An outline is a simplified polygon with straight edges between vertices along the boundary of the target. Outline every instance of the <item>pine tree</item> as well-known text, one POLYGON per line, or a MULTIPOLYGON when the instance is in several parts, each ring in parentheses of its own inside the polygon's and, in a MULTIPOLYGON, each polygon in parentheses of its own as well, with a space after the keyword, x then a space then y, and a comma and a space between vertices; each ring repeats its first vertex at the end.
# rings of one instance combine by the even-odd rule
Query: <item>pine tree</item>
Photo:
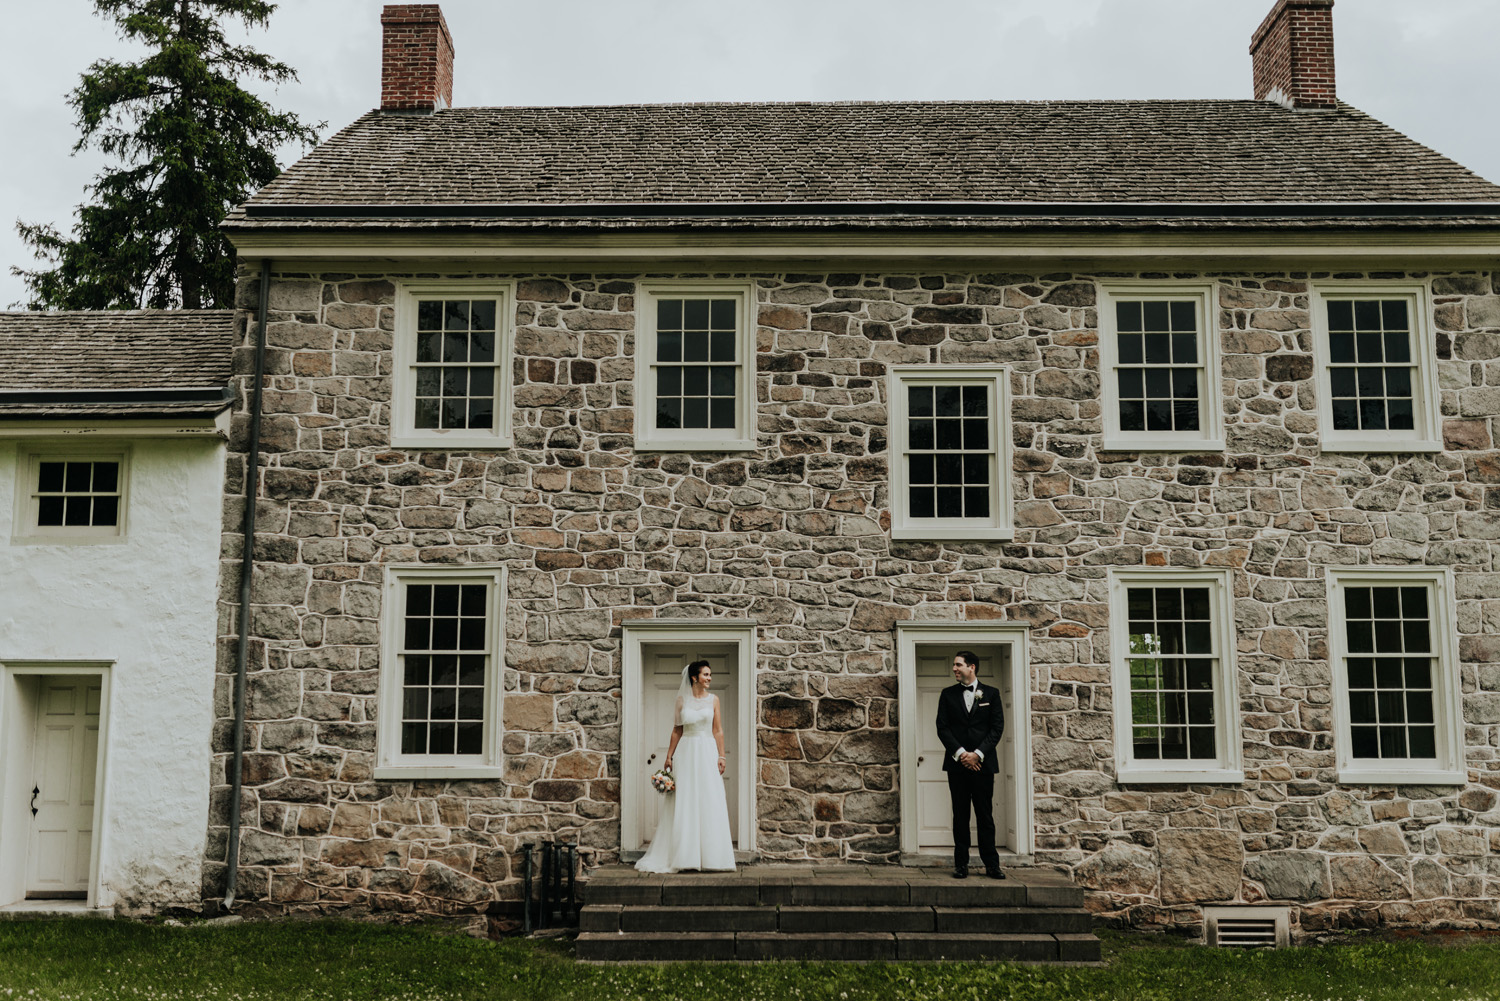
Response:
POLYGON ((234 251, 218 228, 227 211, 279 174, 274 152, 288 143, 304 148, 316 142, 318 126, 306 126, 294 114, 278 112, 239 85, 246 77, 279 84, 297 79, 294 69, 250 48, 229 43, 223 25, 236 18, 250 28, 264 28, 276 5, 262 0, 95 0, 95 13, 115 21, 123 38, 144 43, 151 51, 139 62, 96 61, 68 97, 81 133, 74 151, 95 146, 120 163, 97 176, 88 188, 93 200, 79 207, 71 236, 64 236, 52 225, 17 222, 17 230, 45 266, 33 271, 10 269, 26 282, 32 309, 189 308, 229 307, 233 300, 234 251))

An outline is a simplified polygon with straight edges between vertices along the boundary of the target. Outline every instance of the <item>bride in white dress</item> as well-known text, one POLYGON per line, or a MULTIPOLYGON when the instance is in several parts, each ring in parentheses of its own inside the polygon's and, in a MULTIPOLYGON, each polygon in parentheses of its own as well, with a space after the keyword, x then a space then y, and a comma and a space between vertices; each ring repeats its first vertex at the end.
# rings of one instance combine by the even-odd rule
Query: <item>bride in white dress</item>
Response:
POLYGON ((635 865, 639 871, 670 873, 682 870, 735 870, 735 864, 723 776, 726 763, 719 698, 709 693, 712 671, 707 661, 698 660, 684 670, 665 767, 673 772, 676 792, 663 795, 657 829, 646 854, 635 865))

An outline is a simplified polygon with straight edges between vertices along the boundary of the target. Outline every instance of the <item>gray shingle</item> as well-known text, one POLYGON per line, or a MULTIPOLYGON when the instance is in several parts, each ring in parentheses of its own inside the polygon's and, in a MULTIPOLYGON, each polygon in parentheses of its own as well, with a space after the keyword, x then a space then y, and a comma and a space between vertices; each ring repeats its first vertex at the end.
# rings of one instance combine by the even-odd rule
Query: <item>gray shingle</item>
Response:
POLYGON ((188 402, 163 398, 132 400, 131 395, 148 391, 221 390, 229 384, 234 336, 234 312, 229 310, 141 310, 137 311, 0 312, 0 417, 59 416, 130 416, 215 413, 227 404, 206 392, 203 400, 188 402))
MULTIPOLYGON (((1295 112, 1262 100, 727 104, 597 107, 451 109, 428 116, 367 113, 259 192, 229 225, 285 225, 298 206, 562 205, 715 204, 733 213, 732 203, 804 203, 792 216, 816 217, 818 203, 1202 204, 1209 207, 1241 203, 1375 203, 1500 201, 1500 187, 1347 105, 1326 113, 1295 112), (278 222, 264 217, 280 206, 290 209, 278 222)), ((573 226, 593 224, 586 212, 573 226)))

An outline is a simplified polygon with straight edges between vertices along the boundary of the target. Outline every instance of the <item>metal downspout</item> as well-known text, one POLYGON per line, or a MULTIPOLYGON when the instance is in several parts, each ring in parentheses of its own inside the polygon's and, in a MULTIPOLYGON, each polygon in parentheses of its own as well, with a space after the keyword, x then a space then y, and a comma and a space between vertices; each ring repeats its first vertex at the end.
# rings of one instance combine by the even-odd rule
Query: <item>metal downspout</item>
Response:
POLYGON ((226 889, 222 905, 231 910, 235 902, 239 860, 244 733, 245 727, 248 647, 251 615, 251 601, 259 469, 261 418, 266 346, 266 327, 269 295, 270 261, 264 258, 261 263, 257 314, 257 334, 247 456, 244 478, 245 497, 235 670, 233 743, 230 773, 229 833, 228 837, 226 889))

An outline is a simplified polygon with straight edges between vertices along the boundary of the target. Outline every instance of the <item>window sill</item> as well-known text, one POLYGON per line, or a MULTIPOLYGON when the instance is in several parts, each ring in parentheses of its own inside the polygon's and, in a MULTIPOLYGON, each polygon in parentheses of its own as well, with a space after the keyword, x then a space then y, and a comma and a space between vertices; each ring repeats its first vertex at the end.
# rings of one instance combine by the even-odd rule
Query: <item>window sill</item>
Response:
POLYGON ((1367 784, 1428 785, 1462 785, 1467 783, 1467 773, 1461 770, 1422 768, 1403 769, 1386 767, 1388 768, 1343 768, 1338 771, 1337 780, 1340 784, 1355 785, 1367 784))
POLYGON ((1217 768, 1201 768, 1174 770, 1132 767, 1117 768, 1117 783, 1122 785, 1135 784, 1183 784, 1200 783, 1223 784, 1239 784, 1244 782, 1245 775, 1243 769, 1217 768))
POLYGON ((726 440, 658 439, 645 440, 637 438, 634 448, 638 452, 648 451, 675 452, 729 452, 752 451, 758 447, 754 441, 742 439, 726 440))
POLYGON ((891 538, 897 540, 913 540, 952 541, 957 540, 980 541, 1010 541, 1014 539, 1014 529, 989 527, 983 528, 927 528, 916 526, 892 527, 891 538))
POLYGON ((75 546, 124 545, 128 540, 127 536, 118 533, 102 534, 77 533, 79 534, 30 534, 13 536, 11 540, 12 545, 37 546, 75 546))
POLYGON ((446 780, 503 779, 503 770, 500 766, 490 765, 461 765, 439 766, 413 765, 386 765, 373 768, 373 779, 378 780, 446 780))
POLYGON ((1392 438, 1374 439, 1362 438, 1336 439, 1325 436, 1321 444, 1322 452, 1371 452, 1390 453, 1413 452, 1442 452, 1442 445, 1441 441, 1392 438))
POLYGON ((1223 452, 1227 445, 1223 439, 1201 439, 1107 436, 1103 440, 1099 451, 1108 452, 1223 452))
POLYGON ((456 451, 493 451, 510 449, 514 440, 491 435, 468 437, 398 435, 393 434, 390 441, 391 448, 456 451))

